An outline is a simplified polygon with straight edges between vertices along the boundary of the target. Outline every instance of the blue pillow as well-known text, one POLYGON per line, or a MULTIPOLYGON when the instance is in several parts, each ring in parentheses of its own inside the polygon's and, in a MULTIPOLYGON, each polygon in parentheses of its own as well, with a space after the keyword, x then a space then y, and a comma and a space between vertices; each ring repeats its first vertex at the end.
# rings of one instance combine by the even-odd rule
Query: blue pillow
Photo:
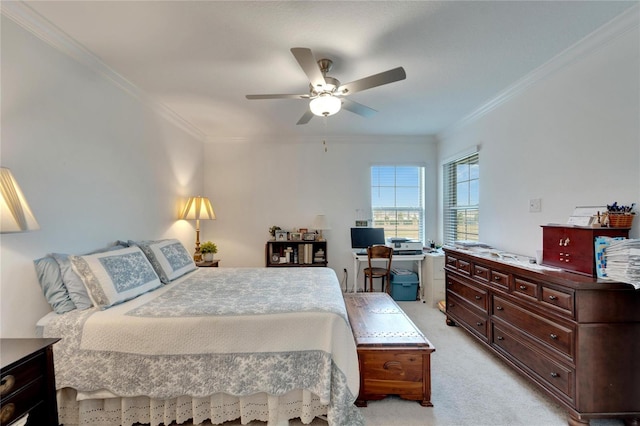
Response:
POLYGON ((71 299, 68 291, 63 282, 60 269, 56 260, 52 256, 47 256, 42 258, 34 260, 34 264, 40 284, 46 299, 56 314, 63 314, 77 308, 71 299))

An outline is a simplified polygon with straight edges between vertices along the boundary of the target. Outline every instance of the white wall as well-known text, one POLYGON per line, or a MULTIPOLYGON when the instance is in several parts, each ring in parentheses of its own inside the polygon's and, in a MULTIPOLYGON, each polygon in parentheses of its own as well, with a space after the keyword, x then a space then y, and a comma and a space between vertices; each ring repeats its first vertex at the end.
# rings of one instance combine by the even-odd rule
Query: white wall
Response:
POLYGON ((202 239, 215 241, 219 247, 218 257, 222 259, 221 266, 265 266, 264 247, 269 236, 268 229, 272 224, 288 230, 304 227, 310 228, 316 214, 326 214, 332 229, 324 233, 328 243, 328 263, 342 281, 344 268, 353 274, 349 230, 354 224, 357 209, 370 210, 370 166, 376 164, 422 164, 426 166, 426 228, 427 238, 434 238, 437 231, 436 218, 436 144, 431 137, 360 137, 347 139, 327 137, 327 152, 324 152, 323 137, 300 140, 212 140, 205 143, 205 191, 213 203, 218 219, 201 224, 202 239))
MULTIPOLYGON (((640 39, 636 17, 632 29, 604 42, 487 114, 465 126, 440 135, 439 162, 472 145, 480 145, 480 239, 498 248, 531 256, 542 246, 542 223, 566 223, 575 206, 600 206, 616 202, 627 205, 640 200, 640 39), (529 214, 529 199, 542 198, 542 212, 529 214)), ((640 237, 640 220, 636 217, 631 236, 640 237)))
POLYGON ((51 252, 80 253, 109 245, 118 239, 148 239, 174 236, 190 246, 194 237, 193 225, 175 219, 186 196, 202 191, 202 142, 158 115, 132 96, 78 62, 54 49, 3 16, 1 24, 2 152, 1 165, 11 169, 27 198, 42 229, 34 232, 2 235, 0 247, 0 321, 0 337, 33 336, 36 321, 50 310, 40 290, 32 261, 51 252))

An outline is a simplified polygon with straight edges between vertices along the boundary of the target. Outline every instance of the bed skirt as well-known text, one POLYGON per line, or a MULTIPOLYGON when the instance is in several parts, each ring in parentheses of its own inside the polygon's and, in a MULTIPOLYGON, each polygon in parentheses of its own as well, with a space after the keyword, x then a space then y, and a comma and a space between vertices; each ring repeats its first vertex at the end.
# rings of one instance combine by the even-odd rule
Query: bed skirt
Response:
POLYGON ((99 398, 99 392, 92 395, 78 394, 75 389, 64 388, 57 391, 57 398, 59 414, 59 423, 68 426, 80 425, 103 426, 130 426, 136 423, 150 424, 152 426, 169 425, 173 422, 180 424, 190 420, 196 425, 210 419, 212 425, 238 419, 244 424, 254 420, 267 422, 269 426, 287 425, 289 419, 298 418, 305 424, 311 423, 315 417, 326 415, 328 406, 321 404, 317 396, 307 391, 295 390, 279 397, 261 393, 249 396, 237 397, 222 393, 203 398, 195 398, 184 396, 166 400, 153 399, 145 396, 135 397, 119 397, 99 398))

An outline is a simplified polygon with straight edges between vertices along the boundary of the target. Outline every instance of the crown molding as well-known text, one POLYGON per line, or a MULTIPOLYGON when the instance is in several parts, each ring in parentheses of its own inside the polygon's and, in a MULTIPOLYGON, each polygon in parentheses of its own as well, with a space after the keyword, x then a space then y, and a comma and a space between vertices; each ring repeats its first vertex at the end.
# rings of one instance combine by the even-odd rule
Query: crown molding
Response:
POLYGON ((474 122, 508 101, 522 93, 530 87, 547 78, 553 74, 608 44, 619 37, 639 26, 640 22, 640 5, 635 5, 557 55, 550 60, 502 91, 468 115, 437 134, 439 140, 444 139, 464 127, 474 122))
POLYGON ((135 98, 165 119, 199 140, 203 141, 207 136, 199 129, 162 103, 149 95, 136 85, 128 80, 108 66, 96 56, 22 1, 0 1, 2 14, 51 46, 85 66, 128 94, 135 98))

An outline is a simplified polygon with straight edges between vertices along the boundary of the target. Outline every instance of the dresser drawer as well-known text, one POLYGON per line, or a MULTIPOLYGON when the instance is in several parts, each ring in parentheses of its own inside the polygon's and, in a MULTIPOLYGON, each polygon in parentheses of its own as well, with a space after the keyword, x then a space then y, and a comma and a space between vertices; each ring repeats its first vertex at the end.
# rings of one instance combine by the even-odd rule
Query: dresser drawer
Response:
POLYGON ((424 369, 422 352, 411 353, 406 350, 399 351, 389 350, 360 350, 359 355, 362 369, 364 390, 360 393, 378 394, 422 395, 423 389, 423 383, 424 369))
POLYGON ((27 386, 22 387, 17 391, 2 399, 0 411, 0 426, 7 425, 43 402, 41 395, 44 393, 45 386, 43 377, 39 377, 34 381, 30 382, 27 386))
POLYGON ((446 312, 448 316, 462 323, 471 331, 486 341, 488 336, 488 321, 486 316, 483 316, 475 312, 464 303, 461 298, 457 298, 453 293, 449 292, 447 294, 447 301, 446 312))
POLYGON ((537 300, 540 286, 536 283, 531 281, 520 278, 514 277, 514 285, 513 294, 519 297, 522 297, 529 300, 537 300))
POLYGON ((568 314, 573 318, 575 306, 573 294, 553 289, 543 286, 541 292, 541 301, 544 305, 549 306, 562 312, 568 314))
POLYGON ((492 345, 501 349, 511 358, 536 376, 546 384, 559 392, 571 401, 575 399, 575 371, 571 368, 563 365, 551 359, 538 351, 524 339, 518 337, 516 333, 510 332, 508 327, 504 327, 494 324, 492 345))
POLYGON ((542 317, 509 302, 498 296, 493 296, 493 316, 499 318, 530 335, 547 346, 551 347, 572 358, 574 355, 574 331, 548 319, 542 317))
POLYGON ((447 279, 447 289, 461 298, 480 309, 487 314, 488 311, 488 299, 487 292, 472 285, 466 283, 453 277, 449 276, 447 279))
POLYGON ((505 291, 509 291, 509 275, 496 271, 492 270, 490 274, 490 283, 492 286, 497 287, 505 291))
POLYGON ((480 265, 474 264, 473 269, 473 276, 476 280, 488 283, 489 281, 490 273, 489 269, 485 267, 480 265))
POLYGON ((42 374, 42 372, 46 365, 46 357, 41 353, 31 358, 19 365, 7 370, 3 370, 0 379, 0 396, 3 402, 10 395, 18 391, 33 381, 37 380, 42 374))

